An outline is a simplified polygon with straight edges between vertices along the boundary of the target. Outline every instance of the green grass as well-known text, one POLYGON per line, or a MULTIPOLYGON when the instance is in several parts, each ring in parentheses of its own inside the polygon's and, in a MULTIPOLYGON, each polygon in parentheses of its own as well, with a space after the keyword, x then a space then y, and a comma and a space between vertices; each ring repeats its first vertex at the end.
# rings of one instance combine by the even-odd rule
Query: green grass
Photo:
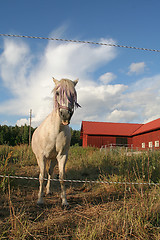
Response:
MULTIPOLYGON (((49 197, 45 197, 46 204, 43 209, 36 206, 37 195, 38 191, 38 183, 30 180, 7 180, 2 178, 0 181, 0 239, 66 239, 70 240, 75 239, 93 240, 102 239, 141 239, 149 240, 153 239, 160 240, 160 186, 117 184, 83 184, 67 183, 67 197, 71 207, 68 211, 61 208, 59 183, 54 182, 53 186, 55 190, 54 195, 49 197)), ((139 182, 151 182, 160 183, 160 151, 146 152, 135 154, 127 154, 125 149, 115 149, 111 151, 101 152, 95 148, 84 148, 75 146, 70 148, 68 161, 66 165, 66 175, 67 179, 100 180, 108 181, 139 182)), ((30 148, 26 145, 12 147, 0 146, 0 174, 30 176, 38 176, 38 170, 35 158, 30 148)))

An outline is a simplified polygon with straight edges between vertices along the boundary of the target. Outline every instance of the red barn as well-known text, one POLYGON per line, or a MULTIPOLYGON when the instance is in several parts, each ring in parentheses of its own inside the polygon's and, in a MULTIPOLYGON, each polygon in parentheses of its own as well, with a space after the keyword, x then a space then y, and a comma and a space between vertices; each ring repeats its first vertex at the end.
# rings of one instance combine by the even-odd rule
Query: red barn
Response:
POLYGON ((160 138, 160 118, 142 125, 139 129, 136 130, 133 134, 132 140, 133 144, 134 147, 138 147, 140 149, 145 149, 152 148, 159 149, 160 147, 160 142, 159 144, 160 138))
POLYGON ((158 149, 159 148, 160 126, 160 119, 158 119, 151 122, 144 124, 121 123, 101 122, 82 121, 81 132, 81 137, 83 141, 83 147, 90 146, 101 147, 105 145, 110 146, 108 145, 119 146, 125 146, 142 149, 150 148, 154 147, 158 149))

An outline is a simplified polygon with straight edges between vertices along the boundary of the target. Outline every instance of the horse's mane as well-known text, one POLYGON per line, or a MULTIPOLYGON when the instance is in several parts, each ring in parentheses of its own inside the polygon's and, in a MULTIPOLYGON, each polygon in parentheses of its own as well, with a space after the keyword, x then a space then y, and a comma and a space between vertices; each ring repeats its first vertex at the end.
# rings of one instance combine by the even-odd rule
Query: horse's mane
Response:
POLYGON ((75 107, 80 107, 80 106, 77 102, 77 95, 74 84, 71 80, 67 79, 62 79, 58 82, 60 83, 53 89, 54 95, 55 108, 57 109, 58 105, 56 91, 59 90, 60 104, 63 104, 65 100, 66 97, 67 99, 73 106, 75 103, 75 107))

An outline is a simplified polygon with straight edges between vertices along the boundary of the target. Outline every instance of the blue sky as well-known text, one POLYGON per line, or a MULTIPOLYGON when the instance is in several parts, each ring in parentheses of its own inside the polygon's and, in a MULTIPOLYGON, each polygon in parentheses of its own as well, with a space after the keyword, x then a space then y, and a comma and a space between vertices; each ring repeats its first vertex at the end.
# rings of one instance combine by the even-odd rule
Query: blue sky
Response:
MULTIPOLYGON (((82 108, 76 110, 71 122, 71 126, 75 129, 80 129, 81 120, 100 121, 143 123, 160 117, 159 107, 160 103, 160 53, 121 48, 100 46, 52 41, 18 38, 0 37, 0 124, 15 125, 28 124, 30 108, 33 112, 32 123, 34 127, 40 124, 43 119, 51 112, 53 107, 52 90, 54 86, 52 80, 52 76, 58 79, 65 77, 73 80, 79 77, 79 82, 77 86, 78 97, 78 101, 82 108)), ((160 5, 159 0, 136 0, 132 1, 124 0, 118 0, 106 1, 108 0, 82 1, 32 0, 23 1, 19 0, 6 0, 0 2, 0 33, 26 35, 92 41, 147 48, 152 49, 160 49, 160 33, 159 29, 160 17, 159 13, 160 5)))

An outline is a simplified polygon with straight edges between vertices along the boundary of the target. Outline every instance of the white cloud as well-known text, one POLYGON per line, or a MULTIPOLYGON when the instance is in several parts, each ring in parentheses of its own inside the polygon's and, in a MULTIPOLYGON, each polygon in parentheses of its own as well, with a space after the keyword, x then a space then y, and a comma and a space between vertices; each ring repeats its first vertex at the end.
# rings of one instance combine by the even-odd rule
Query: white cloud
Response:
POLYGON ((25 125, 29 125, 29 119, 23 118, 19 119, 21 120, 17 120, 16 124, 18 125, 16 126, 21 126, 27 124, 25 125))
MULTIPOLYGON (((33 55, 29 45, 25 41, 19 40, 5 39, 4 44, 4 50, 0 55, 0 77, 6 89, 10 94, 10 98, 0 103, 0 114, 5 114, 9 116, 17 115, 17 125, 29 123, 29 110, 32 109, 33 113, 32 123, 35 128, 51 111, 53 107, 53 97, 51 92, 54 86, 52 80, 52 76, 58 79, 65 77, 73 80, 79 77, 79 82, 76 87, 78 94, 78 101, 82 108, 77 109, 74 114, 71 123, 75 126, 79 128, 82 120, 103 121, 126 122, 142 122, 159 117, 160 93, 160 75, 153 76, 149 78, 140 79, 129 86, 122 84, 113 84, 112 82, 116 77, 113 73, 108 72, 99 77, 99 81, 95 81, 91 78, 98 70, 101 67, 109 63, 117 57, 117 49, 112 47, 97 46, 86 44, 64 43, 49 41, 40 53, 35 53, 33 55)), ((145 62, 130 64, 130 74, 137 74, 145 70, 145 62)), ((115 41, 106 39, 105 41, 113 42, 115 41)))
POLYGON ((147 122, 151 119, 152 120, 160 117, 160 112, 159 108, 160 104, 160 74, 152 77, 144 78, 141 79, 132 84, 128 89, 128 90, 116 106, 116 108, 125 111, 131 111, 137 113, 137 117, 132 120, 133 121, 143 123, 143 122, 147 122))
POLYGON ((107 84, 111 82, 116 79, 116 75, 115 74, 111 72, 108 72, 104 74, 99 77, 99 79, 103 84, 107 84))
POLYGON ((104 85, 98 86, 100 85, 93 86, 89 85, 87 86, 83 86, 78 89, 79 99, 79 103, 81 104, 82 108, 77 110, 77 112, 73 117, 74 122, 78 124, 80 118, 82 120, 102 121, 106 121, 106 114, 111 111, 112 111, 113 106, 118 104, 121 98, 121 97, 127 88, 125 85, 115 84, 117 85, 104 85))
POLYGON ((24 56, 26 56, 29 51, 29 50, 28 46, 21 41, 18 42, 18 44, 15 44, 15 42, 11 40, 6 39, 4 43, 4 47, 3 58, 7 60, 8 64, 10 64, 10 66, 15 66, 20 63, 18 62, 23 62, 24 58, 24 56))
POLYGON ((140 74, 144 72, 146 65, 144 62, 139 62, 137 63, 133 63, 129 66, 129 70, 128 74, 130 75, 131 74, 140 74))
MULTIPOLYGON (((4 50, 0 56, 0 76, 7 90, 11 92, 12 97, 8 100, 0 105, 0 113, 12 115, 20 115, 23 117, 17 121, 18 126, 28 122, 28 118, 25 117, 29 114, 29 109, 32 109, 33 113, 32 123, 35 126, 41 122, 51 111, 53 106, 53 101, 51 92, 54 86, 52 80, 52 76, 58 79, 64 77, 76 80, 77 76, 80 80, 77 86, 79 103, 84 107, 77 111, 71 123, 80 123, 85 113, 85 105, 89 106, 88 99, 92 99, 92 105, 95 104, 99 108, 97 101, 101 106, 106 96, 112 96, 121 92, 124 86, 118 85, 100 85, 98 89, 100 94, 97 93, 97 84, 93 81, 91 79, 90 73, 94 72, 101 66, 113 60, 116 56, 116 49, 111 47, 107 48, 100 46, 95 46, 87 44, 63 43, 49 41, 40 56, 33 56, 29 46, 23 40, 4 40, 4 50)), ((89 118, 90 111, 88 111, 87 115, 89 118)))
POLYGON ((133 121, 136 117, 137 119, 137 113, 133 111, 127 110, 129 111, 118 110, 116 109, 108 115, 106 119, 107 121, 112 122, 129 122, 133 121))

